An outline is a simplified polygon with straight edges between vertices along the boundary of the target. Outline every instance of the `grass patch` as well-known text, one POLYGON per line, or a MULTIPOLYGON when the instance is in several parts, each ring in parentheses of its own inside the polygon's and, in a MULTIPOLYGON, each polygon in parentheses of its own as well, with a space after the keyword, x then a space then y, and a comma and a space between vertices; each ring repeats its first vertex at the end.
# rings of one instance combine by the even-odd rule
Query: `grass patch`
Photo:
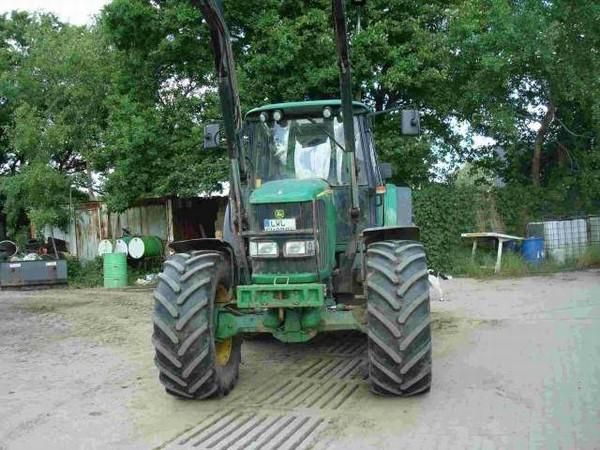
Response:
POLYGON ((595 245, 589 247, 583 254, 576 259, 575 264, 576 268, 580 269, 591 268, 596 268, 600 267, 600 245, 595 245))
POLYGON ((513 252, 503 254, 501 264, 501 270, 499 275, 503 276, 514 277, 522 276, 530 274, 533 267, 526 263, 522 256, 513 252))
POLYGON ((90 261, 80 261, 77 259, 71 259, 67 260, 68 278, 68 284, 70 287, 81 288, 89 288, 103 286, 103 263, 101 258, 97 258, 90 261))
POLYGON ((148 274, 157 274, 161 271, 162 267, 162 259, 158 258, 154 258, 135 262, 128 261, 128 285, 135 285, 138 278, 144 278, 148 274))
POLYGON ((486 253, 482 255, 478 254, 476 259, 473 259, 470 252, 464 251, 459 251, 454 254, 453 259, 452 269, 449 274, 456 276, 461 276, 479 278, 488 276, 494 271, 489 267, 493 267, 494 261, 492 257, 486 253))
POLYGON ((463 248, 458 250, 453 256, 453 271, 449 271, 450 275, 461 277, 481 278, 500 277, 518 277, 572 270, 600 266, 600 249, 590 250, 576 260, 570 260, 561 264, 549 258, 538 264, 533 264, 526 262, 520 253, 509 251, 503 253, 500 273, 496 274, 494 271, 497 255, 496 249, 484 248, 478 249, 475 260, 471 256, 471 252, 463 248))
MULTIPOLYGON (((68 286, 76 288, 87 288, 102 287, 104 283, 103 266, 103 259, 99 257, 90 261, 82 261, 75 259, 71 259, 67 260, 68 272, 68 286)), ((127 273, 129 286, 135 285, 138 278, 142 278, 147 274, 156 274, 161 270, 162 260, 153 259, 151 260, 136 262, 128 261, 127 273)))

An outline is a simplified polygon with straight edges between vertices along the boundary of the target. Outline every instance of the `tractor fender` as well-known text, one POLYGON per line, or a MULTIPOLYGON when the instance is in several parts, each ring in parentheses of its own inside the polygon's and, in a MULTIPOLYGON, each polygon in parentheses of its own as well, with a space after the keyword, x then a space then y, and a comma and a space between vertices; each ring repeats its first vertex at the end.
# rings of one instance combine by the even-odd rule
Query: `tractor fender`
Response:
POLYGON ((419 241, 420 237, 420 231, 418 227, 414 226, 386 226, 380 227, 367 228, 363 230, 361 236, 363 244, 363 248, 366 250, 371 243, 386 240, 406 240, 419 241))
POLYGON ((220 239, 210 238, 198 238, 194 239, 184 240, 171 242, 168 246, 177 253, 187 253, 200 250, 213 250, 225 254, 229 260, 232 279, 234 282, 234 286, 238 284, 239 279, 239 268, 237 265, 234 250, 230 243, 220 239))
POLYGON ((388 240, 405 240, 418 241, 420 237, 419 227, 414 226, 386 226, 382 227, 375 227, 364 229, 360 235, 359 252, 354 257, 351 270, 352 277, 334 276, 335 292, 356 292, 357 286, 362 286, 366 276, 365 256, 368 248, 371 243, 388 240))
POLYGON ((361 277, 363 281, 363 286, 366 296, 366 284, 364 284, 364 280, 366 280, 366 252, 370 245, 376 242, 391 240, 402 240, 419 241, 420 237, 420 232, 419 228, 413 225, 414 226, 388 226, 367 228, 362 231, 361 236, 361 241, 362 245, 360 254, 356 256, 360 257, 361 273, 361 277))

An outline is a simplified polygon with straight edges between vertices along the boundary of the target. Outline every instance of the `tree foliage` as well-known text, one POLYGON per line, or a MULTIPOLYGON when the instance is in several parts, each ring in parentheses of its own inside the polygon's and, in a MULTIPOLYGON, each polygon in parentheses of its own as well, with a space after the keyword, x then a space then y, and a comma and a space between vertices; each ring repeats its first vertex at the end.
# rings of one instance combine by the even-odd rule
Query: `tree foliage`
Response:
POLYGON ((163 196, 167 195, 194 196, 203 191, 220 189, 220 182, 227 179, 227 158, 222 152, 207 152, 202 149, 203 136, 202 123, 219 117, 212 75, 213 60, 209 43, 208 31, 201 23, 199 12, 186 1, 141 1, 115 0, 104 9, 99 25, 104 35, 114 48, 113 57, 116 61, 108 104, 110 112, 105 138, 105 149, 96 157, 96 167, 107 175, 104 193, 112 210, 122 210, 141 197, 163 196))
MULTIPOLYGON (((600 7, 597 2, 557 0, 436 0, 425 2, 402 0, 370 0, 363 9, 348 5, 355 96, 378 111, 397 106, 418 107, 422 112, 423 136, 416 140, 399 136, 399 116, 393 113, 376 117, 374 123, 380 159, 394 164, 396 182, 423 190, 441 178, 453 184, 455 169, 467 162, 474 171, 487 174, 475 180, 503 179, 509 189, 566 193, 559 199, 585 212, 596 208, 600 197, 600 157, 597 146, 600 129, 599 27, 600 7), (489 138, 483 146, 479 135, 489 138)), ((54 16, 19 13, 0 16, 0 156, 4 209, 15 225, 24 214, 37 222, 60 223, 59 206, 69 192, 91 192, 104 197, 113 210, 122 210, 140 198, 165 195, 188 196, 215 189, 227 178, 226 154, 202 150, 202 124, 220 118, 213 71, 213 59, 208 30, 188 0, 114 0, 102 10, 97 23, 85 28, 62 24, 54 16), (45 211, 44 198, 52 198, 45 211)), ((338 97, 339 86, 329 0, 224 0, 224 7, 235 53, 243 110, 269 102, 338 97)), ((432 192, 440 193, 445 189, 435 185, 432 192)))
MULTIPOLYGON (((597 172, 597 143, 600 126, 600 80, 597 75, 600 68, 598 21, 600 17, 600 7, 597 2, 543 1, 525 0, 510 2, 483 0, 471 0, 452 13, 449 37, 453 50, 452 67, 452 79, 456 92, 456 108, 475 131, 495 139, 497 145, 505 150, 506 158, 499 167, 507 181, 548 185, 556 182, 555 174, 574 176, 585 185, 589 169, 597 172), (592 162, 591 166, 579 164, 579 160, 592 162)), ((590 187, 583 185, 579 187, 582 192, 590 187)))
POLYGON ((60 23, 55 17, 47 15, 28 16, 21 13, 0 20, 3 47, 1 60, 4 68, 0 75, 2 89, 0 113, 0 136, 3 178, 1 187, 5 202, 4 210, 9 220, 9 229, 17 225, 16 219, 25 212, 34 225, 41 227, 47 224, 59 225, 64 223, 71 187, 75 190, 89 188, 91 181, 91 158, 103 147, 102 134, 105 128, 107 113, 104 102, 108 87, 107 81, 110 63, 106 48, 98 43, 101 38, 93 31, 60 23))

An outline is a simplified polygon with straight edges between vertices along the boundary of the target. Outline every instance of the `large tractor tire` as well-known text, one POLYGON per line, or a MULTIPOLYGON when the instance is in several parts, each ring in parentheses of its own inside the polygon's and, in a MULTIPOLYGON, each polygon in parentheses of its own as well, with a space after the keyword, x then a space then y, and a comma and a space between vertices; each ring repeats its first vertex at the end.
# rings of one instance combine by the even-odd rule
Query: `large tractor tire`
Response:
POLYGON ((178 397, 198 399, 227 395, 237 382, 241 357, 241 337, 235 337, 219 342, 215 341, 215 303, 227 301, 231 288, 230 264, 223 254, 212 251, 195 251, 190 254, 184 253, 175 254, 165 262, 163 271, 159 276, 159 282, 154 292, 155 304, 153 317, 154 329, 152 340, 155 350, 155 362, 159 370, 159 378, 168 393, 178 397))
POLYGON ((368 353, 371 390, 377 394, 399 396, 409 396, 429 391, 432 377, 431 356, 431 335, 428 273, 424 249, 420 243, 412 241, 384 241, 371 244, 367 249, 366 264, 368 353))

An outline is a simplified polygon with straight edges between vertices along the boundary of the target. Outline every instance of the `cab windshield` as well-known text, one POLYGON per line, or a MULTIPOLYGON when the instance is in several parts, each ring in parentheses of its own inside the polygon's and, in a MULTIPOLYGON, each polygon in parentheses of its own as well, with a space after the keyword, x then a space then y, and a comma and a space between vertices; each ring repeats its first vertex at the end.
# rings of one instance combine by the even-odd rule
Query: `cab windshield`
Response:
MULTIPOLYGON (((318 178, 326 180, 332 185, 346 185, 350 183, 349 166, 349 154, 343 151, 344 143, 343 122, 337 118, 327 120, 320 117, 297 118, 270 123, 250 122, 249 161, 255 187, 269 181, 293 178, 299 179, 318 178)), ((359 176, 359 184, 366 184, 366 174, 357 118, 355 117, 356 156, 359 176)))

